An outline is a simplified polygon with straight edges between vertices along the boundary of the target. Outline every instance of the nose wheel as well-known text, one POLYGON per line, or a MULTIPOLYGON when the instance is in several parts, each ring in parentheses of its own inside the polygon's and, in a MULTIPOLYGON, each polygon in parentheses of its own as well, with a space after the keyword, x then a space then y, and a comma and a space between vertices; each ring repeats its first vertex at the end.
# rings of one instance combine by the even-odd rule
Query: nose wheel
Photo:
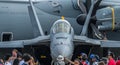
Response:
POLYGON ((59 55, 56 60, 57 61, 53 61, 52 60, 51 65, 65 65, 64 57, 61 55, 59 55))
POLYGON ((52 60, 51 65, 65 65, 65 62, 63 61, 53 61, 52 60))
POLYGON ((65 65, 65 62, 63 61, 58 61, 53 64, 55 65, 65 65))

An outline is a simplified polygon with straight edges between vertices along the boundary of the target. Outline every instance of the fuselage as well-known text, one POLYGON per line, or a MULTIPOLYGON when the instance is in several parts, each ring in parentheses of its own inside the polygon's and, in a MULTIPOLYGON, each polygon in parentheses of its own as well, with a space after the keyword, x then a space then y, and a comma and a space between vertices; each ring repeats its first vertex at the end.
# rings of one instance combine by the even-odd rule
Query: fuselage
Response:
POLYGON ((53 25, 50 32, 50 37, 51 41, 50 45, 51 55, 53 60, 57 60, 58 56, 62 56, 67 58, 70 59, 72 58, 73 53, 74 49, 73 40, 74 36, 73 38, 74 34, 74 33, 73 29, 70 24, 67 20, 65 20, 59 19, 61 20, 57 20, 53 25))

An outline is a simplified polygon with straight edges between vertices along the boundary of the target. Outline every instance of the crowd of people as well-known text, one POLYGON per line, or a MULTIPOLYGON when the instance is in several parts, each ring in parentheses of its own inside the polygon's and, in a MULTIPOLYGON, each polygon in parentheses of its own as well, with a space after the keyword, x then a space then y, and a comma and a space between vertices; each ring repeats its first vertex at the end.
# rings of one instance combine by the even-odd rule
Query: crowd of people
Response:
POLYGON ((14 49, 12 52, 12 54, 7 54, 3 57, 5 58, 0 58, 0 65, 38 65, 38 62, 35 62, 34 58, 29 54, 28 53, 24 53, 23 56, 18 50, 14 49))
MULTIPOLYGON (((107 58, 102 58, 101 60, 97 54, 91 54, 89 57, 89 61, 88 58, 87 54, 83 53, 80 54, 78 58, 77 58, 73 61, 70 60, 66 58, 63 59, 66 61, 71 65, 120 65, 120 55, 115 62, 114 58, 114 54, 112 52, 108 53, 108 54, 107 58)), ((0 65, 40 65, 39 62, 35 62, 34 58, 29 54, 28 53, 24 53, 23 56, 18 50, 14 49, 13 48, 12 54, 7 54, 4 56, 4 60, 3 58, 0 58, 0 65)))
POLYGON ((73 65, 120 65, 120 56, 118 57, 116 61, 115 61, 114 57, 114 53, 110 52, 110 54, 109 52, 107 58, 104 58, 100 59, 98 55, 94 54, 91 54, 89 58, 91 59, 88 60, 87 54, 83 53, 81 53, 79 58, 78 58, 73 61, 69 60, 70 59, 65 58, 66 61, 73 65))

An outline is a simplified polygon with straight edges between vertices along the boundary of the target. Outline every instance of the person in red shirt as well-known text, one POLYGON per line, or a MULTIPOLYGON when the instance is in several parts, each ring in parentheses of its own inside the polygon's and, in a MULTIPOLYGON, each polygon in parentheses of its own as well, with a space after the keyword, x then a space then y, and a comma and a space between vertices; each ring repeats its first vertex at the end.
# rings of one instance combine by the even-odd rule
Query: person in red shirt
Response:
POLYGON ((114 55, 111 51, 108 55, 108 65, 116 65, 116 63, 113 57, 114 57, 114 55))
POLYGON ((120 56, 119 56, 117 61, 116 64, 116 65, 120 65, 120 56))
POLYGON ((81 61, 82 65, 90 65, 90 63, 86 60, 88 59, 87 54, 83 53, 82 54, 82 60, 81 61))

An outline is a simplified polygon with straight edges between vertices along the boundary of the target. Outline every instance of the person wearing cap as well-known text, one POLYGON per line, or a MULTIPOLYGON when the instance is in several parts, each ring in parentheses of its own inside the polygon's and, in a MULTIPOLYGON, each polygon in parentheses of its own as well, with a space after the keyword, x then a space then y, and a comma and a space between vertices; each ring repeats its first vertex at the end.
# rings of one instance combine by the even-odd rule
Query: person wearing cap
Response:
POLYGON ((98 59, 99 59, 97 55, 93 54, 92 55, 91 53, 90 58, 92 62, 91 64, 94 65, 98 65, 98 59))
POLYGON ((114 55, 111 51, 108 55, 108 65, 116 65, 116 63, 113 57, 114 57, 114 55))
POLYGON ((120 56, 118 56, 117 60, 116 65, 120 65, 120 56))
POLYGON ((83 53, 82 54, 82 58, 81 63, 84 65, 90 65, 90 63, 86 60, 88 59, 87 54, 83 53))

